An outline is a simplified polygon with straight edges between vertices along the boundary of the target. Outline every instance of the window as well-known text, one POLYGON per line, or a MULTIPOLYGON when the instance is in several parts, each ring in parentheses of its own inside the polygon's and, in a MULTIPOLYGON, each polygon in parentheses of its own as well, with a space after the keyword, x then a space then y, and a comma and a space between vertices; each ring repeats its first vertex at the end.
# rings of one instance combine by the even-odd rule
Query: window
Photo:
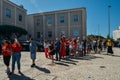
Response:
POLYGON ((37 19, 36 25, 39 26, 40 24, 40 19, 37 19))
POLYGON ((52 31, 48 31, 48 37, 51 38, 52 36, 52 31))
POLYGON ((60 23, 64 23, 64 16, 61 16, 60 19, 60 23))
POLYGON ((47 22, 48 24, 52 24, 52 18, 50 16, 47 20, 47 22))
POLYGON ((6 11, 6 17, 10 18, 11 16, 11 10, 7 8, 6 11))
POLYGON ((22 21, 22 16, 23 15, 19 14, 19 21, 22 21))
POLYGON ((74 18, 74 22, 78 22, 78 15, 75 15, 74 18))
POLYGON ((40 32, 37 32, 37 38, 40 38, 40 32))

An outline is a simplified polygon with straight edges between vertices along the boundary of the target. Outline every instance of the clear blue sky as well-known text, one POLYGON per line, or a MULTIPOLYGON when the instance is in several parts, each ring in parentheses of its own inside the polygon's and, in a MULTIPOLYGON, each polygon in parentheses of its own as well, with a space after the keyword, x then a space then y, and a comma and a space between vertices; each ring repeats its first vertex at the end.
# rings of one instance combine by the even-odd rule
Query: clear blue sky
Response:
POLYGON ((110 15, 111 21, 110 23, 111 27, 109 28, 111 28, 110 32, 112 37, 112 31, 116 29, 117 29, 117 28, 120 24, 120 0, 9 0, 19 5, 23 5, 26 10, 27 8, 27 13, 30 14, 42 12, 46 12, 50 11, 61 10, 75 8, 86 7, 87 13, 87 32, 88 36, 90 34, 94 34, 98 35, 98 25, 99 27, 99 31, 100 35, 104 36, 105 37, 107 36, 108 32, 108 5, 109 5, 113 6, 110 9, 110 15))

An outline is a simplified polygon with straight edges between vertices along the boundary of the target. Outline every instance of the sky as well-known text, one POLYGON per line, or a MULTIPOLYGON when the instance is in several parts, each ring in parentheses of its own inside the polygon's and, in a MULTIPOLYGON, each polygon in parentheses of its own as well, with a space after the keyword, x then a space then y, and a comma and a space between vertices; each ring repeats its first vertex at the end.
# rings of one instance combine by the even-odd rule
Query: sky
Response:
POLYGON ((113 30, 116 30, 120 24, 120 0, 9 0, 11 1, 18 5, 23 5, 26 10, 27 8, 27 14, 30 14, 39 13, 52 11, 59 10, 70 9, 74 8, 78 8, 85 7, 87 12, 87 35, 93 34, 94 35, 100 35, 106 37, 107 37, 108 33, 108 5, 111 5, 110 12, 110 35, 112 38, 112 34, 113 30))

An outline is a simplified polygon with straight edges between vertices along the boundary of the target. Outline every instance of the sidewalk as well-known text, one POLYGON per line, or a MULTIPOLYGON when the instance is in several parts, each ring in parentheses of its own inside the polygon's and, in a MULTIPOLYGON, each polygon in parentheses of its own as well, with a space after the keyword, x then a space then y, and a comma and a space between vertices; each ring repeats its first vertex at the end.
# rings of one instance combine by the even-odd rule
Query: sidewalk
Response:
POLYGON ((45 58, 43 53, 42 52, 38 52, 37 55, 36 65, 38 65, 34 68, 31 68, 30 65, 31 65, 31 61, 29 52, 22 52, 21 61, 21 70, 22 74, 18 74, 17 71, 17 66, 16 69, 15 74, 10 76, 10 78, 8 78, 5 72, 5 65, 4 65, 2 60, 2 56, 0 56, 0 80, 120 80, 120 48, 114 48, 114 55, 106 55, 106 53, 105 51, 100 54, 93 54, 90 56, 86 56, 82 58, 82 57, 66 60, 62 60, 60 63, 59 61, 54 64, 55 65, 50 65, 51 61, 52 60, 48 59, 45 58))

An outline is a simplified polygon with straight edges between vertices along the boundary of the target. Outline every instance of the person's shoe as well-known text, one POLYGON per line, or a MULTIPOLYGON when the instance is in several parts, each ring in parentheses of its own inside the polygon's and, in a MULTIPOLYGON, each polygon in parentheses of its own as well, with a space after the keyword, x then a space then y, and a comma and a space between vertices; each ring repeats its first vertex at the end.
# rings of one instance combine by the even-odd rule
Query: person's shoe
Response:
POLYGON ((57 61, 58 61, 58 59, 54 59, 57 61))
POLYGON ((18 73, 21 74, 22 73, 19 69, 18 73))
POLYGON ((10 69, 7 69, 6 72, 8 75, 10 73, 10 69))
POLYGON ((35 64, 32 64, 31 66, 32 68, 35 67, 35 64))
POLYGON ((8 74, 10 75, 14 74, 14 71, 13 71, 8 74))

